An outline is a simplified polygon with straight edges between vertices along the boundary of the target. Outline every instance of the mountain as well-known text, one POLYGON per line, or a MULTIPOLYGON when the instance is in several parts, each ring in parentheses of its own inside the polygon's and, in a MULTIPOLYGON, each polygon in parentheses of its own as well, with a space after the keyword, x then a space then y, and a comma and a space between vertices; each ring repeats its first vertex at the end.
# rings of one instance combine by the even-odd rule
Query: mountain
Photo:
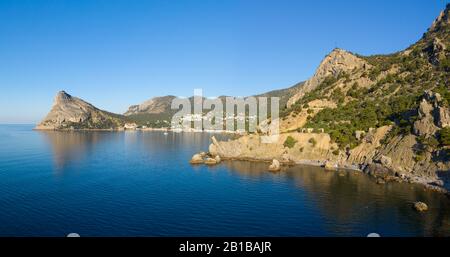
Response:
MULTIPOLYGON (((154 97, 138 105, 131 105, 124 115, 140 124, 152 127, 164 127, 170 126, 170 121, 172 117, 178 110, 171 110, 171 104, 175 96, 170 96, 154 97)), ((284 89, 275 90, 257 95, 253 97, 280 97, 280 104, 281 108, 285 108, 289 99, 294 95, 303 84, 303 82, 300 82, 292 87, 284 89)), ((220 96, 219 98, 224 104, 226 96, 220 96)), ((193 102, 193 97, 188 98, 192 104, 193 102)))
POLYGON ((142 113, 153 114, 160 114, 165 112, 169 112, 171 108, 171 103, 174 98, 177 98, 174 96, 165 96, 163 97, 156 97, 146 101, 141 104, 137 105, 133 105, 129 107, 128 111, 123 114, 127 116, 134 115, 142 113))
POLYGON ((302 85, 292 89, 295 93, 287 100, 287 108, 281 112, 281 134, 278 140, 272 144, 261 144, 261 135, 248 135, 235 140, 220 142, 214 139, 209 149, 210 155, 233 159, 276 160, 280 162, 288 162, 322 164, 328 167, 357 168, 377 177, 381 181, 394 180, 418 182, 437 190, 436 186, 443 186, 443 180, 438 176, 443 172, 450 171, 450 28, 450 5, 447 6, 420 40, 404 50, 388 55, 363 56, 341 49, 335 49, 321 62, 314 75, 302 85))
POLYGON ((115 129, 123 126, 126 121, 126 117, 101 110, 83 100, 70 95, 64 91, 60 91, 56 95, 53 106, 43 121, 36 126, 36 129, 41 130, 70 129, 115 129))

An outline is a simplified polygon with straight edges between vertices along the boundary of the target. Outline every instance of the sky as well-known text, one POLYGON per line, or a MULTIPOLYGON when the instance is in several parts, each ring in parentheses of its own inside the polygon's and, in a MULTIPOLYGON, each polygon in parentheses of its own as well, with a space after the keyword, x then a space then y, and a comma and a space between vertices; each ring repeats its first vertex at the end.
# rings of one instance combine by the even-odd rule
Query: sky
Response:
POLYGON ((102 109, 123 114, 130 105, 140 103, 152 97, 165 95, 192 96, 195 88, 202 88, 204 96, 210 97, 222 95, 246 96, 291 86, 312 76, 320 61, 336 46, 362 55, 385 54, 402 50, 420 39, 445 5, 445 0, 363 0, 321 1, 281 0, 172 0, 168 1, 64 0, 0 0, 0 123, 35 123, 42 119, 51 108, 55 94, 61 90, 85 100, 102 109))

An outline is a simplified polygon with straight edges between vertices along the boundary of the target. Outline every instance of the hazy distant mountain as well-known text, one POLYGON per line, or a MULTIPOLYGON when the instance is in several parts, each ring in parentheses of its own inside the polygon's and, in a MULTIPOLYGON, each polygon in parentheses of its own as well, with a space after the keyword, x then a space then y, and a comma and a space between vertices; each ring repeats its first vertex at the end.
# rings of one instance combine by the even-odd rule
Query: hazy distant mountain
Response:
MULTIPOLYGON (((172 110, 171 107, 172 100, 176 97, 174 96, 164 96, 162 97, 155 97, 148 100, 138 105, 134 105, 130 106, 128 110, 123 114, 131 119, 135 120, 139 123, 145 125, 154 126, 169 125, 171 117, 179 110, 172 110)), ((298 90, 298 88, 304 83, 302 82, 292 87, 285 89, 275 90, 265 93, 253 96, 256 97, 280 97, 280 108, 283 109, 285 108, 288 101, 298 90)), ((217 98, 220 98, 225 105, 225 100, 226 96, 221 96, 217 98)), ((188 98, 192 104, 193 102, 193 97, 188 98)))

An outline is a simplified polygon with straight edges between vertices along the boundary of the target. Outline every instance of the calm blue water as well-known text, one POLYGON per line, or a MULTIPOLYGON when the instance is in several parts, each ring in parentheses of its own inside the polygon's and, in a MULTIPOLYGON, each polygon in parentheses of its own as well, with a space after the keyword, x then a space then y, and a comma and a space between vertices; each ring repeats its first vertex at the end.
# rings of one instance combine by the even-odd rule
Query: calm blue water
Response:
POLYGON ((210 135, 186 133, 164 135, 160 132, 42 132, 32 131, 32 126, 22 125, 1 125, 0 130, 0 236, 64 236, 72 231, 85 236, 364 236, 373 231, 385 236, 450 236, 450 212, 449 199, 437 193, 426 192, 422 188, 406 184, 394 184, 378 185, 367 176, 354 172, 329 172, 315 167, 294 167, 282 173, 267 173, 267 164, 243 162, 225 162, 217 167, 192 166, 187 162, 194 153, 208 148, 210 135), (430 207, 430 212, 419 214, 412 210, 411 203, 417 200, 425 201, 430 207))

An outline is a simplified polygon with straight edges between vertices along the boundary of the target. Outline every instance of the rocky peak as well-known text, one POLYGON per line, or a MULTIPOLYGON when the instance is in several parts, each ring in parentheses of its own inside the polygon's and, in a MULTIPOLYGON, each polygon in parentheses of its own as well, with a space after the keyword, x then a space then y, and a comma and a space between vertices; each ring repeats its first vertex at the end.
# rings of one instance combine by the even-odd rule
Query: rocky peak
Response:
POLYGON ((343 72, 349 72, 355 69, 364 67, 364 66, 368 65, 366 61, 349 52, 342 49, 336 48, 322 60, 313 77, 306 81, 304 85, 300 87, 298 92, 294 96, 289 99, 288 103, 288 107, 292 106, 296 102, 304 96, 304 94, 315 89, 329 76, 336 76, 343 72))
POLYGON ((51 129, 66 129, 74 125, 80 128, 108 128, 120 126, 123 122, 118 118, 111 116, 110 113, 105 112, 88 103, 81 99, 72 96, 64 91, 61 91, 56 94, 53 106, 50 111, 40 124, 37 125, 36 129, 40 129, 44 130, 51 129))
POLYGON ((61 91, 59 91, 56 96, 55 99, 54 103, 57 104, 64 102, 68 100, 72 99, 72 96, 67 93, 63 90, 61 91))
POLYGON ((428 33, 432 33, 437 31, 446 26, 450 25, 450 3, 446 6, 445 10, 443 10, 433 23, 431 27, 429 28, 428 33))

